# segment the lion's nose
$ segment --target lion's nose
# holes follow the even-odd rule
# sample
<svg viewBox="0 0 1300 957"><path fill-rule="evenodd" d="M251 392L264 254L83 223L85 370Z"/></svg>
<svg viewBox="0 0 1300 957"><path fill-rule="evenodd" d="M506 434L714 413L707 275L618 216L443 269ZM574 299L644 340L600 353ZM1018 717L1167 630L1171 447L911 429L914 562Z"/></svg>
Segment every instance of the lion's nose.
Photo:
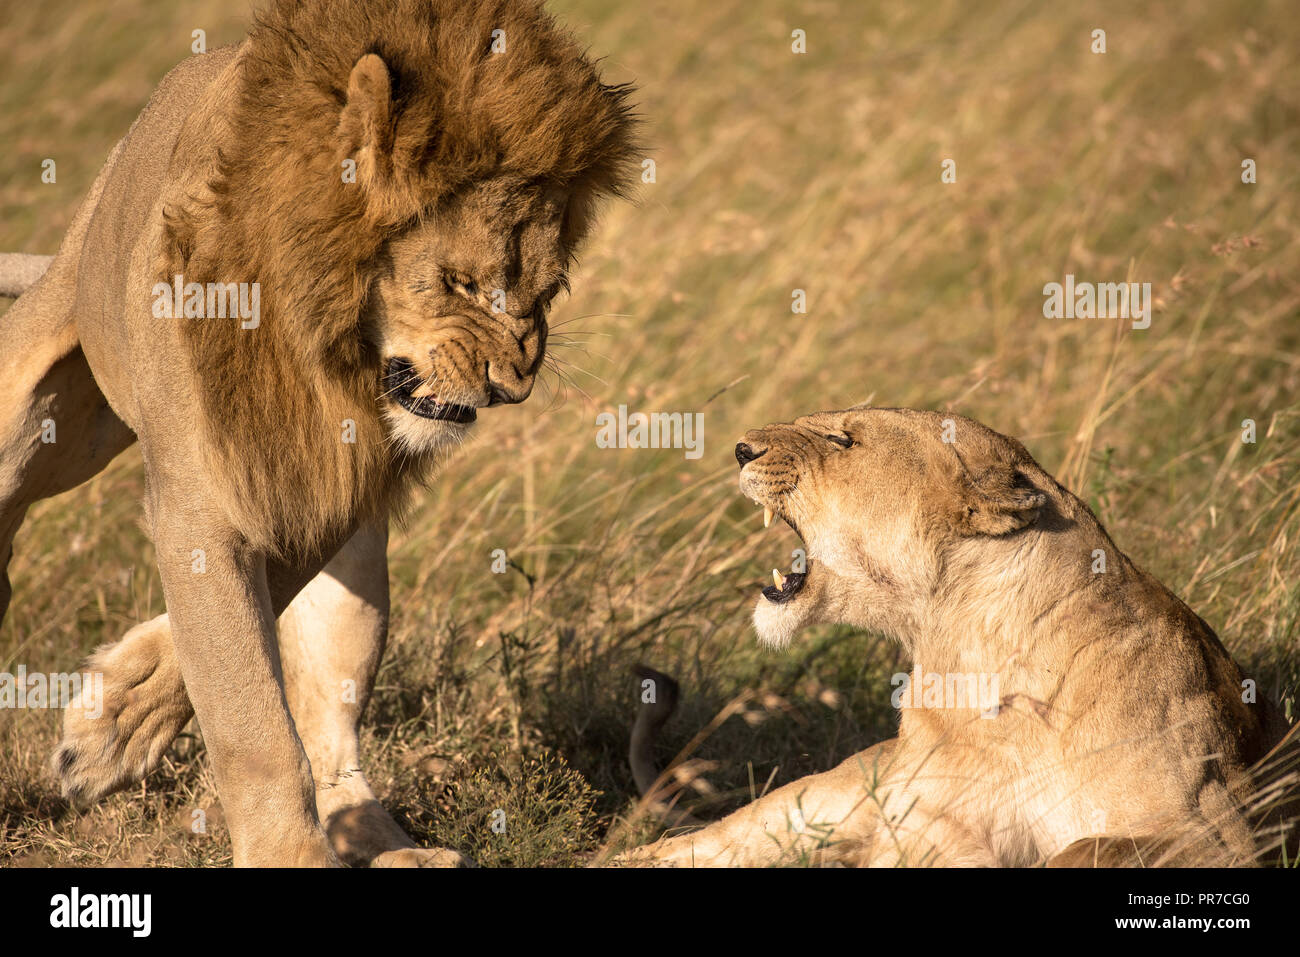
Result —
<svg viewBox="0 0 1300 957"><path fill-rule="evenodd" d="M527 374L518 374L516 370L511 370L510 383L504 383L494 378L492 366L489 364L487 372L488 406L522 403L530 395L535 376Z"/></svg>
<svg viewBox="0 0 1300 957"><path fill-rule="evenodd" d="M489 386L489 407L505 404L516 404L525 400L531 390L520 393L509 391L492 382Z"/></svg>
<svg viewBox="0 0 1300 957"><path fill-rule="evenodd" d="M737 444L735 448L735 455L738 462L742 468L750 462L755 460L765 454L766 450L757 452L748 444L742 442Z"/></svg>

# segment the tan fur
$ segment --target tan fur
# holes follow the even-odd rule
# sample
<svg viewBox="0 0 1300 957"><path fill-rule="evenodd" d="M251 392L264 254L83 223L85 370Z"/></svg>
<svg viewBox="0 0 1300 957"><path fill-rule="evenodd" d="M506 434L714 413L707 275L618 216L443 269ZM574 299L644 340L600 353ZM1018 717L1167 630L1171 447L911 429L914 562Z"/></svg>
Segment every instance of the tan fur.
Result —
<svg viewBox="0 0 1300 957"><path fill-rule="evenodd" d="M47 256L7 253L0 253L0 297L16 298L33 285L48 268L54 257Z"/></svg>
<svg viewBox="0 0 1300 957"><path fill-rule="evenodd" d="M690 865L770 863L810 855L871 864L1033 865L1070 849L1057 864L1114 863L1120 847L1156 863L1249 863L1275 849L1295 820L1276 820L1252 833L1253 767L1283 735L1286 726L1269 702L1244 703L1243 675L1205 621L1119 550L1086 506L1039 467L1019 443L960 416L900 409L861 409L812 415L746 433L739 449L741 491L794 526L805 542L809 563L802 589L781 604L760 596L754 617L761 641L781 647L809 625L839 621L894 636L923 674L984 675L997 680L996 705L984 717L983 701L923 699L902 710L899 734L824 774L794 782L704 830L639 849L629 860ZM1105 555L1105 572L1095 572L1098 553Z"/></svg>
<svg viewBox="0 0 1300 957"><path fill-rule="evenodd" d="M380 370L378 344L360 335L376 282L393 266L385 246L421 221L429 224L418 248L432 253L445 224L485 224L497 241L438 252L398 278L438 284L447 256L484 287L508 289L518 317L529 318L540 295L558 281L588 223L590 195L616 190L626 170L631 143L623 90L605 87L574 45L530 2L460 3L455 0L279 4L261 16L239 55L237 85L218 126L204 130L216 147L200 188L163 207L166 221L155 281L260 281L263 289L261 334L251 336L236 323L195 322L182 325L200 397L208 469L229 479L224 505L245 537L261 546L316 546L355 515L380 515L400 488L402 456L390 456L375 396ZM537 221L538 207L525 199L552 191L552 258L544 285L536 277L510 275L510 231ZM343 420L356 422L357 442L349 447L336 439ZM356 158L359 183L344 182L342 163ZM490 52L494 28L505 31L506 54ZM488 357L509 368L505 348ZM421 302L424 325L434 303Z"/></svg>
<svg viewBox="0 0 1300 957"><path fill-rule="evenodd" d="M357 729L383 650L387 624L386 523L406 489L467 434L474 409L527 398L544 355L547 313L602 196L618 192L634 149L625 89L605 85L571 38L530 0L274 0L242 44L187 60L167 76L93 185L50 267L0 321L0 556L7 564L13 535L30 503L86 480L138 437L147 475L146 510L169 612L92 659L105 674L105 714L94 720L71 708L54 765L71 800L88 802L147 773L193 710L202 727L238 864L455 864L457 855L417 849L375 800L359 766ZM261 321L158 315L156 288L180 274L189 283L259 283ZM435 403L417 416L385 373L397 358L408 362L407 388ZM23 287L31 264L4 261L0 281ZM56 419L58 443L40 442L42 422ZM493 30L505 31L505 52L492 52ZM8 579L0 576L0 615L9 600ZM357 688L356 700L342 700L345 680Z"/></svg>

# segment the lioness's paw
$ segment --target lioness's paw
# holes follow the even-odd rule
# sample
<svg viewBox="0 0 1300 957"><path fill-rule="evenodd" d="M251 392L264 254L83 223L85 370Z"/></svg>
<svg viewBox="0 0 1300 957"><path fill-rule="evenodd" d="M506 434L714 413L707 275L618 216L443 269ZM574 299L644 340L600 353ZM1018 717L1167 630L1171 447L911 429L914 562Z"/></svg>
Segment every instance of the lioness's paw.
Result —
<svg viewBox="0 0 1300 957"><path fill-rule="evenodd" d="M166 615L132 629L120 642L96 652L82 670L82 691L65 711L62 738L50 762L66 799L75 806L84 807L143 778L160 760L171 742L193 714L173 651Z"/></svg>
<svg viewBox="0 0 1300 957"><path fill-rule="evenodd" d="M469 858L452 849L430 848L405 848L384 852L375 857L370 866L380 868L397 868L420 867L443 868L467 868L477 866Z"/></svg>
<svg viewBox="0 0 1300 957"><path fill-rule="evenodd" d="M645 856L638 856L620 855L603 866L614 868L676 868L680 866L677 862L670 860L663 860Z"/></svg>
<svg viewBox="0 0 1300 957"><path fill-rule="evenodd" d="M673 868L691 865L688 856L684 861L680 854L668 849L667 845L670 839L662 839L653 843L634 847L621 852L599 865L604 867L623 868Z"/></svg>

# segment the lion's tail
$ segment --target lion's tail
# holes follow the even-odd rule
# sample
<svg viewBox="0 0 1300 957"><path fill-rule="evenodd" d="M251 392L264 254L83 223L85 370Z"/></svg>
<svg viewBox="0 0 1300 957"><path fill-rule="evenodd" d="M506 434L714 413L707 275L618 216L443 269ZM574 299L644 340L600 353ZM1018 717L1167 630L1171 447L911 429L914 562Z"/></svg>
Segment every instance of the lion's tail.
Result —
<svg viewBox="0 0 1300 957"><path fill-rule="evenodd" d="M29 289L45 272L54 258L53 256L12 253L0 253L0 297L17 298Z"/></svg>
<svg viewBox="0 0 1300 957"><path fill-rule="evenodd" d="M629 761L638 791L645 800L648 810L665 825L671 827L693 826L705 823L687 812L674 807L668 792L679 790L661 780L661 774L654 759L654 750L661 730L675 710L679 695L679 684L669 676L640 664L633 670L641 683L640 707L632 731L629 749Z"/></svg>

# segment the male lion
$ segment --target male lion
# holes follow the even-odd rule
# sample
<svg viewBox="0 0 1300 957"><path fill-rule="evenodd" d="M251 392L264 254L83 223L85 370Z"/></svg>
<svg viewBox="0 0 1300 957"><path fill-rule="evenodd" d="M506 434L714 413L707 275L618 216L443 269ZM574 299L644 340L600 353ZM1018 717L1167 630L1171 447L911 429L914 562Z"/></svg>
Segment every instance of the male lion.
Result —
<svg viewBox="0 0 1300 957"><path fill-rule="evenodd" d="M683 865L763 864L807 856L872 864L1016 865L1115 862L1125 856L1149 862L1246 863L1275 848L1283 835L1277 773L1262 796L1251 767L1285 736L1286 724L1274 707L1245 693L1242 674L1208 625L1115 546L1088 507L1036 464L1020 443L961 416L901 409L861 408L812 415L748 432L736 447L741 492L790 525L806 544L807 568L775 579L758 600L754 618L761 641L783 647L806 625L844 621L900 640L922 682L897 690L902 712L899 733L828 772L793 782L701 831L663 840L630 854L629 859Z"/></svg>
<svg viewBox="0 0 1300 957"><path fill-rule="evenodd" d="M104 673L105 710L99 721L69 708L55 766L66 795L79 804L96 799L147 774L193 712L204 734L238 865L455 862L453 853L418 850L376 801L359 767L357 729L383 652L388 605L385 551L387 517L443 450L464 440L480 408L525 400L544 356L548 312L602 196L619 193L630 172L634 130L625 87L606 86L572 39L530 0L275 0L241 44L189 59L169 73L96 180L47 272L0 321L0 550L6 564L15 530L30 503L82 483L138 438L146 467L146 512L169 611L96 654L89 667ZM56 443L41 442L45 421L56 423ZM9 599L8 578L0 578L0 614Z"/></svg>

